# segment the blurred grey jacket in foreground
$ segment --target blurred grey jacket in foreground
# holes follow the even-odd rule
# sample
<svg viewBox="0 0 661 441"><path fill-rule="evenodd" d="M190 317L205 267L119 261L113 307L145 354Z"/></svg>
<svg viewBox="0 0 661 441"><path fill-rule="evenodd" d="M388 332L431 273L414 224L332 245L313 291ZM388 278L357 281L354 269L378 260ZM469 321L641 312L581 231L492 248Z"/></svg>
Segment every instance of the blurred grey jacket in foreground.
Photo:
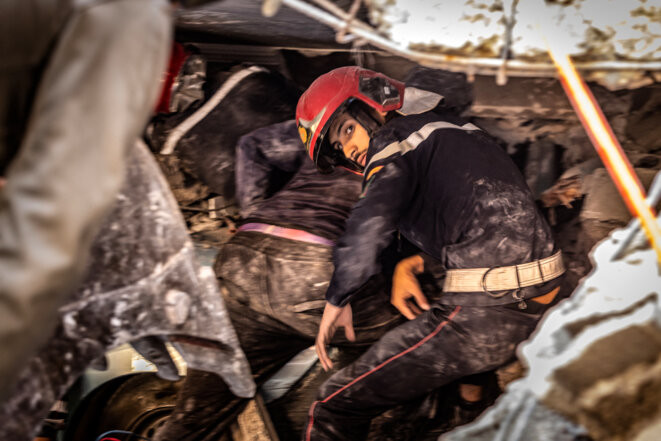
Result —
<svg viewBox="0 0 661 441"><path fill-rule="evenodd" d="M165 67L171 40L170 6L166 0L58 1L39 1L7 0L0 5L0 174L8 179L0 195L0 401L4 398L20 367L50 335L57 319L57 310L74 291L85 268L90 244L101 222L111 207L122 182L126 150L140 134L152 109L159 89L159 78Z"/></svg>

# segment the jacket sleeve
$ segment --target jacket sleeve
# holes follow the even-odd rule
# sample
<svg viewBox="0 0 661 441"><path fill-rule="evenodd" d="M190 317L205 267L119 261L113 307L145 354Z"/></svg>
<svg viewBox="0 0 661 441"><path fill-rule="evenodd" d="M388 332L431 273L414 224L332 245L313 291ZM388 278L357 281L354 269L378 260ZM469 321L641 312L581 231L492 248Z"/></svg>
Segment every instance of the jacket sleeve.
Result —
<svg viewBox="0 0 661 441"><path fill-rule="evenodd" d="M249 217L256 209L257 204L270 196L271 182L275 174L279 172L290 173L296 172L306 158L305 150L297 131L295 120L289 120L284 122L261 128L241 137L237 145L236 158L236 196L240 209L240 213L243 218Z"/></svg>
<svg viewBox="0 0 661 441"><path fill-rule="evenodd" d="M115 2L96 3L77 9L72 13L49 57L31 108L30 121L17 155L7 169L7 183L0 191L0 345L3 355L0 359L0 398L33 353L51 334L58 317L58 308L64 304L78 284L87 263L87 255L96 232L114 202L122 182L126 150L140 136L157 96L160 76L166 65L171 35L171 17L165 1Z"/></svg>
<svg viewBox="0 0 661 441"><path fill-rule="evenodd" d="M411 163L404 158L399 158L380 168L376 167L368 174L361 197L349 216L345 233L340 239L334 251L335 270L326 294L326 300L336 306L343 306L349 303L354 292L367 282L370 277L380 272L379 255L390 243L400 218L416 188L416 174L411 171Z"/></svg>

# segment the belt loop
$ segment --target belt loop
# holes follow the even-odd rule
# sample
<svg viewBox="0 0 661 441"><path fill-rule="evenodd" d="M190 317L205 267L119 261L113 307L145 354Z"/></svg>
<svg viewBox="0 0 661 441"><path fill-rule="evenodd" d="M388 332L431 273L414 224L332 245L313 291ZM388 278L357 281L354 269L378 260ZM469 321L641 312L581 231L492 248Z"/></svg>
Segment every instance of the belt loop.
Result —
<svg viewBox="0 0 661 441"><path fill-rule="evenodd" d="M521 288L521 286L519 274L519 266L514 264L517 283L517 288L512 294L513 298L518 301L518 307L522 310L527 308L527 305L524 299L519 295Z"/></svg>
<svg viewBox="0 0 661 441"><path fill-rule="evenodd" d="M519 269L518 265L515 265L515 271L517 283L517 291L521 289L521 286L519 274Z"/></svg>
<svg viewBox="0 0 661 441"><path fill-rule="evenodd" d="M541 261L542 260L538 259L536 260L537 264L540 274L541 280L542 278L542 283L545 283L544 275L542 270Z"/></svg>

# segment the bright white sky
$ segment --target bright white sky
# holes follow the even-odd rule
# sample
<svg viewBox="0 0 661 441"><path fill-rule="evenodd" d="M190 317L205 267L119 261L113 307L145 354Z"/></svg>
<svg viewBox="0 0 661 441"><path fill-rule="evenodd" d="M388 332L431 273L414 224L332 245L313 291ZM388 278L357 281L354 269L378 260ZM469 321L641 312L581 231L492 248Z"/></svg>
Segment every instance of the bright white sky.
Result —
<svg viewBox="0 0 661 441"><path fill-rule="evenodd" d="M643 60L661 59L661 0L580 0L563 7L556 3L548 4L543 0L519 0L517 7L517 23L514 27L512 49L516 56L537 54L546 52L542 32L559 44L570 54L577 55L585 52L585 40L595 35L595 28L604 39L602 44L592 43L593 53L604 54L608 60L614 53L626 58ZM381 17L380 22L385 21L391 24L389 29L382 28L393 40L405 45L414 44L435 44L447 49L463 49L470 53L480 46L489 52L481 55L499 56L504 32L503 11L489 11L496 2L487 0L371 0L373 17ZM656 14L653 18L634 13L643 9ZM509 15L511 0L505 0L505 9Z"/></svg>

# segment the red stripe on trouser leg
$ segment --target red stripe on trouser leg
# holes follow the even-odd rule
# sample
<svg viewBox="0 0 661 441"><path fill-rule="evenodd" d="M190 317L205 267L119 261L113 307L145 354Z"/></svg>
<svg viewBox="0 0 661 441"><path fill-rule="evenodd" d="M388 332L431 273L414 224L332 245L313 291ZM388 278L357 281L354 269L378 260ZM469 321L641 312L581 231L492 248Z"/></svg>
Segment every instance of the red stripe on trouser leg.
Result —
<svg viewBox="0 0 661 441"><path fill-rule="evenodd" d="M441 331L458 313L461 309L461 306L456 306L452 313L448 317L448 319L442 322L429 334L419 341L419 342L405 350L391 357L369 371L361 375L333 393L321 401L317 400L312 405L309 412L309 421L306 436L306 441L310 441L312 428L314 421L314 411L318 403L326 403L331 399L337 395L371 374L379 370L391 362L405 355L421 346Z"/></svg>
<svg viewBox="0 0 661 441"><path fill-rule="evenodd" d="M309 420L306 436L306 440L308 441L310 440L311 432L314 420L314 410L319 401L315 401L312 405L309 412L310 419Z"/></svg>

